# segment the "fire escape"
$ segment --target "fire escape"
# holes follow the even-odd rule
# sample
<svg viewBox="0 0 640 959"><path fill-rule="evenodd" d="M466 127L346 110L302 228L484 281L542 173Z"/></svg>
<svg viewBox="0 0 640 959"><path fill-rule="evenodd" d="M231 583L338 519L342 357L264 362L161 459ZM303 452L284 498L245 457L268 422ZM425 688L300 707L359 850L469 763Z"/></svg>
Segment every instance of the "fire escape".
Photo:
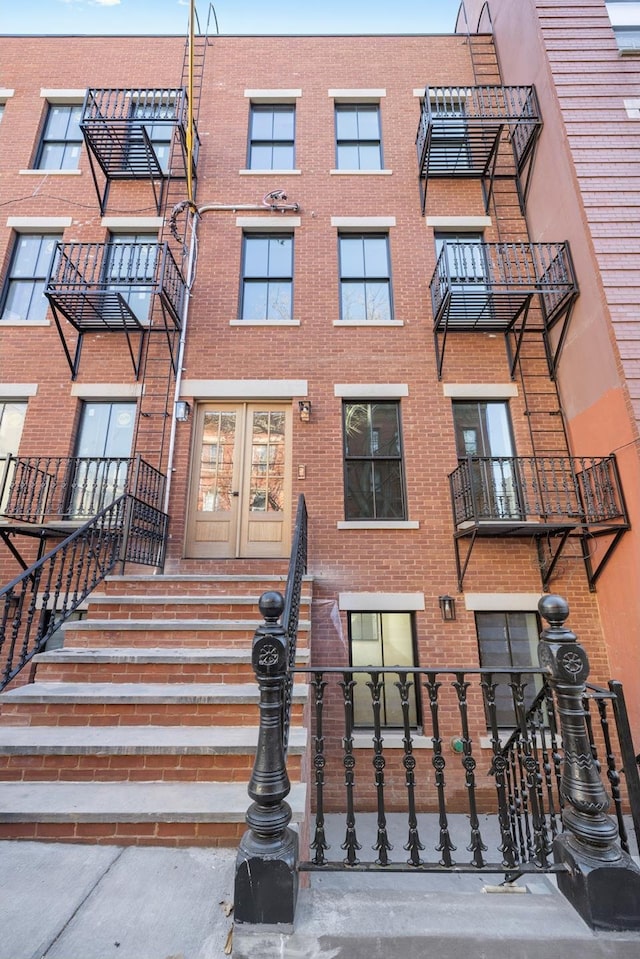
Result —
<svg viewBox="0 0 640 959"><path fill-rule="evenodd" d="M535 87L483 83L476 86L426 87L417 134L418 166L422 207L425 213L428 182L438 178L476 179L481 181L486 213L494 212L500 242L443 241L430 285L437 377L442 378L448 344L457 333L504 335L510 378L518 379L525 405L532 455L503 457L467 456L449 476L459 590L463 590L464 578L477 541L488 538L517 538L535 540L543 588L547 590L561 555L570 556L566 544L577 541L591 590L629 525L615 457L571 457L555 381L557 367L578 290L568 243L523 241L523 221L541 122ZM474 73L481 79L500 79L497 62L488 53L492 38L473 35L468 37Z"/></svg>

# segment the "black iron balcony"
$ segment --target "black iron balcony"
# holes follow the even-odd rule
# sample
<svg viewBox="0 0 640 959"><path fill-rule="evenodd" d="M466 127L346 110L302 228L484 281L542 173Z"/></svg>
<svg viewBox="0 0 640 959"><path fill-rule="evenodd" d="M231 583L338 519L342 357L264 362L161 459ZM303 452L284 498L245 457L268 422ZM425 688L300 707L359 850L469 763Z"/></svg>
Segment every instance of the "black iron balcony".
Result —
<svg viewBox="0 0 640 959"><path fill-rule="evenodd" d="M104 89L89 89L86 94L80 126L86 143L92 172L102 211L104 213L110 181L115 180L147 179L164 182L169 177L186 177L188 162L187 144L188 116L188 100L185 88L121 89L108 88ZM199 141L194 122L192 133L192 176L196 171ZM102 191L98 183L96 165L107 180ZM155 193L158 213L162 205L162 188Z"/></svg>
<svg viewBox="0 0 640 959"><path fill-rule="evenodd" d="M491 182L494 175L503 133L507 133L512 152L511 166L517 178L529 171L541 125L540 111L534 86L512 86L484 85L480 86L427 87L417 134L417 149L420 178L443 177L476 178ZM527 182L521 194L521 201L527 195L528 173Z"/></svg>
<svg viewBox="0 0 640 959"><path fill-rule="evenodd" d="M144 504L159 510L163 509L164 476L139 457L54 457L50 456L22 457L9 455L0 466L0 518L13 525L4 527L9 530L19 524L36 527L61 523L81 523L96 515L125 493L129 493Z"/></svg>
<svg viewBox="0 0 640 959"><path fill-rule="evenodd" d="M615 456L605 457L467 457L449 476L456 545L462 536L472 539L463 565L458 552L458 572L461 585L476 537L558 537L558 548L543 573L543 585L547 581L569 535L596 537L609 534L613 538L597 569L587 567L592 588L619 537L630 528Z"/></svg>
<svg viewBox="0 0 640 959"><path fill-rule="evenodd" d="M180 329L185 287L185 281L167 243L112 242L108 243L58 243L45 288L73 375L77 373L79 350L77 345L75 360L71 356L59 315L64 316L81 335L88 332L143 332L150 327L154 301L159 302L163 316L162 327ZM137 365L129 343L137 374Z"/></svg>
<svg viewBox="0 0 640 959"><path fill-rule="evenodd" d="M546 332L562 317L568 317L570 309L578 293L578 289L568 243L532 243L516 242L488 243L444 241L430 285L439 376L441 373L446 336L450 332L508 332L524 330L533 298L537 296L542 312L542 332Z"/></svg>

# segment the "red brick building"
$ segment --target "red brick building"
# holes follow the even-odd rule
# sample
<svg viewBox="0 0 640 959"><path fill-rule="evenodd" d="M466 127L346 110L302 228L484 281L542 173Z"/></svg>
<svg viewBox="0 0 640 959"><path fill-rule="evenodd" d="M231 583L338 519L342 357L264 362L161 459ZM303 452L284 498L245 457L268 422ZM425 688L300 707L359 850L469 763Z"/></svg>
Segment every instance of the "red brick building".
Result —
<svg viewBox="0 0 640 959"><path fill-rule="evenodd" d="M204 577L212 574L280 575L286 567L297 494L304 493L309 515L310 610L313 662L515 667L534 663L538 632L537 602L544 589L567 596L572 625L591 655L592 678L624 680L636 730L640 729L639 509L637 290L636 59L621 55L603 2L513 4L493 0L493 37L487 13L470 4L455 36L211 37L193 70L197 136L190 138L183 37L4 37L0 97L0 456L5 458L1 563L4 583L60 536L110 502L130 481L136 454L168 478L166 575ZM48 483L65 490L54 518L39 485L36 506L24 505L32 494L37 458L47 458ZM29 462L32 493L18 495L20 461Z"/></svg>

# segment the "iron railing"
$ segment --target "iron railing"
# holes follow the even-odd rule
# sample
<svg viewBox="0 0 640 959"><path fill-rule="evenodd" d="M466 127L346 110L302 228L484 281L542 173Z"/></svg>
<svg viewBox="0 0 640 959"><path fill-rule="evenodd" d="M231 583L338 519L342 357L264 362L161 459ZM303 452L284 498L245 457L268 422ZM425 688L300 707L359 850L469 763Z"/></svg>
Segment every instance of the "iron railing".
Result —
<svg viewBox="0 0 640 959"><path fill-rule="evenodd" d="M53 305L79 330L137 328L148 325L151 297L157 295L168 311L176 328L180 327L185 288L185 281L167 243L112 243L58 243L45 288L45 294Z"/></svg>
<svg viewBox="0 0 640 959"><path fill-rule="evenodd" d="M577 294L578 289L568 244L516 242L487 243L444 241L430 285L435 330L447 329L504 331L510 328L535 294L540 296L546 322L550 325Z"/></svg>
<svg viewBox="0 0 640 959"><path fill-rule="evenodd" d="M553 861L552 841L560 831L564 800L559 788L562 747L546 672L541 669L416 669L343 667L295 668L295 673L309 678L314 716L312 768L315 812L311 830L311 859L300 863L300 869L486 872L502 872L510 879L529 872L559 872L566 867ZM620 824L628 805L620 787L622 734L612 743L606 714L591 738L595 755L598 738L605 744L610 797ZM342 809L344 836L340 854L329 859L326 823L328 809ZM603 703L613 705L620 691L592 690L587 697L595 720ZM437 814L437 841L432 851L424 854L424 814ZM422 693L425 701L421 736L411 718L414 698ZM396 717L396 730L381 723L382 708ZM367 829L375 857L366 854L361 839ZM633 748L627 728L624 774ZM506 711L515 730L510 736L502 727ZM367 811L374 812L374 827L367 822ZM485 728L482 737L470 731ZM470 855L456 852L462 845Z"/></svg>
<svg viewBox="0 0 640 959"><path fill-rule="evenodd" d="M512 522L533 521L572 526L586 527L601 524L628 523L615 454L604 457L467 457L449 476L454 526L484 522Z"/></svg>
<svg viewBox="0 0 640 959"><path fill-rule="evenodd" d="M4 468L0 474L0 515L12 520L35 524L54 523L58 521L84 521L100 512L126 492L153 510L162 510L165 482L165 476L140 457L64 457L42 456L26 457L10 455L4 460Z"/></svg>
<svg viewBox="0 0 640 959"><path fill-rule="evenodd" d="M300 610L301 589L303 577L307 570L307 513L305 497L301 493L298 499L294 532L284 600L284 608L281 619L286 638L288 667L283 698L283 737L285 756L288 744L293 684L293 668L296 664L297 646L297 634Z"/></svg>
<svg viewBox="0 0 640 959"><path fill-rule="evenodd" d="M508 129L517 168L522 169L531 153L541 126L540 112L535 88L531 86L480 85L474 86L426 87L416 139L420 176L485 176L497 149L499 138L503 128Z"/></svg>
<svg viewBox="0 0 640 959"><path fill-rule="evenodd" d="M0 688L4 688L47 643L49 639L84 601L96 586L120 564L131 562L159 567L163 567L168 517L158 507L125 492L0 590Z"/></svg>

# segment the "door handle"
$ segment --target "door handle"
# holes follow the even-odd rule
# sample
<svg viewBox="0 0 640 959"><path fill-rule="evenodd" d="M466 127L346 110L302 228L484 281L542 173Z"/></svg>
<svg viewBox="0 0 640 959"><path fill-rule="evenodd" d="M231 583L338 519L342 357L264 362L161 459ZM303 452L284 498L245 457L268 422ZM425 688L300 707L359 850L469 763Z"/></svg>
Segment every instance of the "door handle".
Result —
<svg viewBox="0 0 640 959"><path fill-rule="evenodd" d="M232 494L230 494L234 497L239 497L239 491L232 491Z"/></svg>

